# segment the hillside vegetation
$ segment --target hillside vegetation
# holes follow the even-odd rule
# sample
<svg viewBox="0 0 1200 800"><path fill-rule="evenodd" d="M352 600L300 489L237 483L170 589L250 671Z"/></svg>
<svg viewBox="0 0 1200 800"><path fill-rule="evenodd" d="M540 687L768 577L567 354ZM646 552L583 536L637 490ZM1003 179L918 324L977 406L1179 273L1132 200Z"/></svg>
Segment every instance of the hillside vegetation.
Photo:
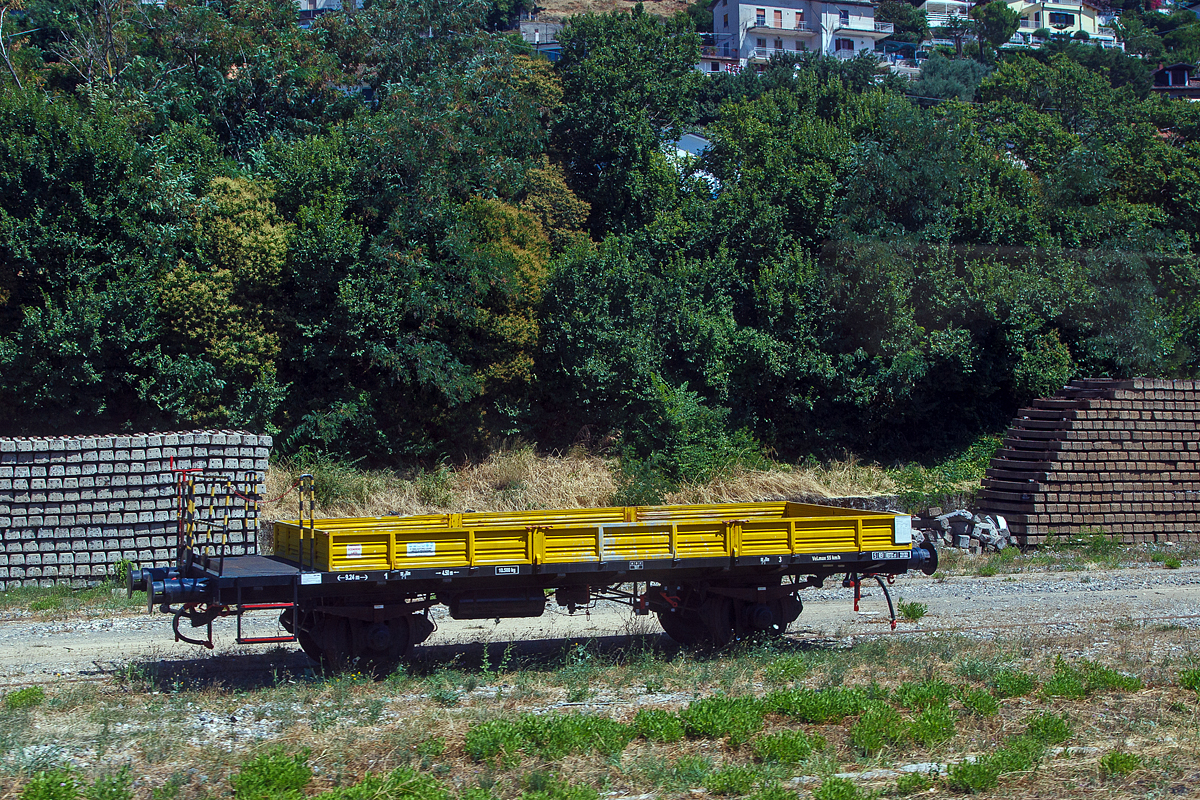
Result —
<svg viewBox="0 0 1200 800"><path fill-rule="evenodd" d="M616 483L629 502L653 501L734 471L858 451L887 462L945 452L1004 426L1018 406L1076 376L1195 375L1199 360L1200 106L1149 95L1144 61L1062 41L1040 54L987 55L975 102L914 106L901 80L879 74L872 59L775 61L767 71L709 78L693 70L699 41L686 14L663 18L639 11L575 17L565 29L561 61L532 60L519 43L492 31L495 6L479 0L382 0L297 27L292 1L184 3L15 7L5 21L10 70L0 83L0 400L2 432L34 434L192 426L236 427L275 432L278 451L403 469L486 455L502 440L534 441L544 452L595 449L621 456ZM686 129L702 129L715 145L702 161L676 162L663 147Z"/></svg>

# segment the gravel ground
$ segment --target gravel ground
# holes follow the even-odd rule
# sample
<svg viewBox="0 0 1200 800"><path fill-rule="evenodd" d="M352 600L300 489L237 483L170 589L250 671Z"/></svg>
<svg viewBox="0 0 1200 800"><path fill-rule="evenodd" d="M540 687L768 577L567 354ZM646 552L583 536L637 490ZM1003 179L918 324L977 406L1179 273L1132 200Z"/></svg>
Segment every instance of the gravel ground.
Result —
<svg viewBox="0 0 1200 800"><path fill-rule="evenodd" d="M859 613L853 612L851 591L832 581L822 589L804 591L805 610L789 634L797 638L853 640L863 636L953 632L983 636L1040 626L1070 630L1105 622L1163 623L1192 629L1200 627L1200 566L1190 564L1172 571L1157 565L1137 564L1124 569L1104 571L1030 572L990 577L956 576L935 579L919 575L900 576L891 588L893 597L923 603L929 609L920 623L900 622L894 634L889 628L886 604L878 587L865 585ZM126 668L131 663L154 663L190 673L306 669L309 663L294 644L272 649L237 647L233 620L216 622L216 647L213 651L174 641L167 615L130 614L45 620L26 614L9 614L0 623L0 683L13 685L55 679L97 679ZM550 605L542 618L488 622L451 620L440 607L434 615L439 628L421 649L422 657L435 660L461 652L463 644L519 641L524 649L560 649L567 641L659 632L654 617L636 617L624 606L603 602L590 612L570 615ZM262 636L274 630L274 617L265 615L250 626L248 631Z"/></svg>

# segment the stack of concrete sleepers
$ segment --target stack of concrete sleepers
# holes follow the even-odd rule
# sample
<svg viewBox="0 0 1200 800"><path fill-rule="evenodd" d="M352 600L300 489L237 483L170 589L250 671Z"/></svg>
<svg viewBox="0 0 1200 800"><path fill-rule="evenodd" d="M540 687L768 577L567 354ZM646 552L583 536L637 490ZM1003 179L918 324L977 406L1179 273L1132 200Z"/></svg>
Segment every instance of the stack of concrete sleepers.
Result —
<svg viewBox="0 0 1200 800"><path fill-rule="evenodd" d="M58 437L0 438L0 535L4 539L0 558L0 583L6 586L64 581L80 584L98 581L111 574L116 564L125 560L143 566L162 566L174 562L177 525L175 486L179 470L199 469L209 476L256 474L259 485L264 480L272 438L240 431L202 431ZM232 508L228 555L253 551L257 521L244 503Z"/></svg>
<svg viewBox="0 0 1200 800"><path fill-rule="evenodd" d="M1018 413L985 477L977 506L981 512L1002 514L1019 541L1035 544L1049 536L1105 533L1130 543L1200 539L1200 381L1140 379L1124 380L1095 379L1074 381L1052 398L1038 400Z"/></svg>

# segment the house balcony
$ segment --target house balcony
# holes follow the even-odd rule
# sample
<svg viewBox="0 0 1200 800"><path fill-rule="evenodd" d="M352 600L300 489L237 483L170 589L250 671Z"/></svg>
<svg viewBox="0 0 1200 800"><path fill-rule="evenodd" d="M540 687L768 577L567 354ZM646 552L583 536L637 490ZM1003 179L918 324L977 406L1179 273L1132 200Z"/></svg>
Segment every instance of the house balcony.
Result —
<svg viewBox="0 0 1200 800"><path fill-rule="evenodd" d="M810 24L806 22L798 23L791 27L778 27L767 24L764 18L760 17L746 30L750 34L761 34L773 36L780 36L784 35L808 38L818 35L818 31Z"/></svg>
<svg viewBox="0 0 1200 800"><path fill-rule="evenodd" d="M755 63L765 63L771 59L774 55L795 55L806 51L787 50L783 48L763 47L761 48L757 47L750 50L748 61Z"/></svg>
<svg viewBox="0 0 1200 800"><path fill-rule="evenodd" d="M836 22L833 28L834 33L843 33L879 39L886 38L894 33L895 27L893 23L878 22L870 19L852 19L847 22Z"/></svg>
<svg viewBox="0 0 1200 800"><path fill-rule="evenodd" d="M701 46L701 58L735 61L739 60L739 51L735 48L720 46Z"/></svg>
<svg viewBox="0 0 1200 800"><path fill-rule="evenodd" d="M1020 30L1027 30L1031 31L1039 29L1042 26L1038 23L1031 20L1021 19L1019 25Z"/></svg>

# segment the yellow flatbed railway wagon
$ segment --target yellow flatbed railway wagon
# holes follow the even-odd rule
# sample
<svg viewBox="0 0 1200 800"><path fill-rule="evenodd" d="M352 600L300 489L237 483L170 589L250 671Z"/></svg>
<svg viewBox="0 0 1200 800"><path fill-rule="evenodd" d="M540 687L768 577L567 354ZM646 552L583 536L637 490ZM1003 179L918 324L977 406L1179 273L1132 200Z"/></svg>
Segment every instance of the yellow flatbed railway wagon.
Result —
<svg viewBox="0 0 1200 800"><path fill-rule="evenodd" d="M786 502L606 508L334 519L303 518L312 501L301 501L302 518L274 523L274 555L220 558L213 541L181 534L179 564L173 569L133 570L129 587L147 589L150 605L174 612L177 639L211 646L211 622L219 616L237 616L240 643L296 640L312 659L337 667L356 665L386 671L433 631L427 610L442 603L457 620L540 616L550 600L572 612L601 599L624 601L640 614L655 613L667 635L685 645L720 645L756 632L780 636L801 611L800 590L840 574L855 591L863 578L890 578L914 568L931 575L938 559L931 543L914 542L909 516ZM241 618L248 611L277 610L288 636L263 638L242 637ZM187 637L180 629L181 620L209 630L208 641Z"/></svg>

